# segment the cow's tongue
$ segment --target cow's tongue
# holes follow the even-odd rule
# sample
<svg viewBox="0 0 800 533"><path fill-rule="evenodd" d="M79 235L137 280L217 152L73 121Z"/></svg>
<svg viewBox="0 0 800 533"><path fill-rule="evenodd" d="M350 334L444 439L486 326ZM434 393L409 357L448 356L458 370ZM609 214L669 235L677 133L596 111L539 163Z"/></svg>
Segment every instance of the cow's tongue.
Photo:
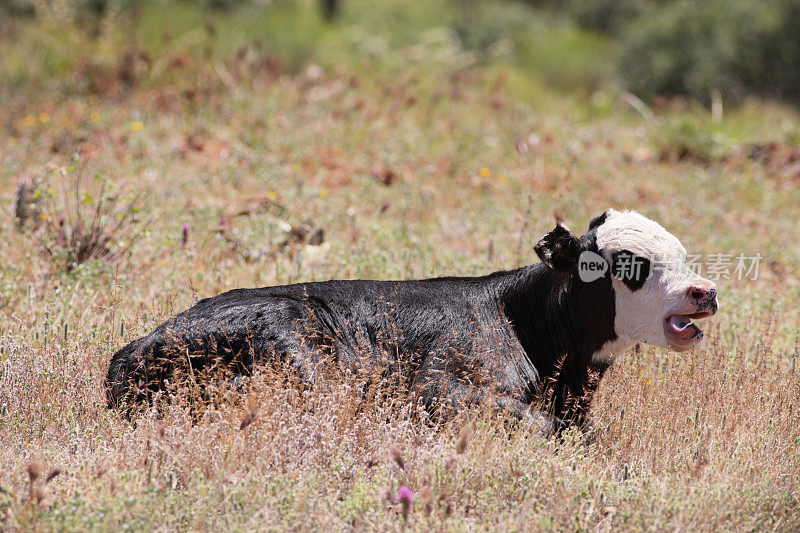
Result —
<svg viewBox="0 0 800 533"><path fill-rule="evenodd" d="M688 340L693 338L702 331L694 325L691 320L683 316L677 315L672 315L669 320L669 327L673 335L677 338L684 340Z"/></svg>

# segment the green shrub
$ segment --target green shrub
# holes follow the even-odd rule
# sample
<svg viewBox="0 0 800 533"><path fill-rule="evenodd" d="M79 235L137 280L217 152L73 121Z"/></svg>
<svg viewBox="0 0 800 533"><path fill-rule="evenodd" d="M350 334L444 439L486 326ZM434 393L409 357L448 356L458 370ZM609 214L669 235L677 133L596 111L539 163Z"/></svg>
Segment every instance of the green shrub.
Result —
<svg viewBox="0 0 800 533"><path fill-rule="evenodd" d="M722 133L720 128L709 121L689 116L675 116L667 119L664 123L652 128L649 134L651 141L656 149L660 160L671 161L689 159L701 162L708 162L720 160L733 149L733 143Z"/></svg>
<svg viewBox="0 0 800 533"><path fill-rule="evenodd" d="M800 9L800 0L743 0L735 2L720 0L685 0L666 5L658 11L658 16L644 17L631 24L624 32L619 68L620 75L629 89L642 97L657 94L684 94L708 103L711 92L716 89L729 101L739 101L748 93L789 99L800 95L800 78L796 74L800 68L800 34L796 27Z"/></svg>
<svg viewBox="0 0 800 533"><path fill-rule="evenodd" d="M29 16L33 15L34 11L33 5L28 0L0 0L0 16L4 17L9 16Z"/></svg>
<svg viewBox="0 0 800 533"><path fill-rule="evenodd" d="M586 29L597 31L602 33L617 34L631 21L657 8L657 3L651 0L570 0L564 3L559 3L574 20L577 24Z"/></svg>
<svg viewBox="0 0 800 533"><path fill-rule="evenodd" d="M472 1L463 2L459 21L453 26L463 49L481 52L487 52L500 41L524 31L526 23L530 23L531 13L524 5L513 2L498 4L492 2Z"/></svg>
<svg viewBox="0 0 800 533"><path fill-rule="evenodd" d="M143 0L74 0L70 2L66 1L36 2L31 0L0 0L0 15L21 16L40 16L44 13L48 14L53 12L75 18L98 17L109 11L119 11L132 10L141 4Z"/></svg>

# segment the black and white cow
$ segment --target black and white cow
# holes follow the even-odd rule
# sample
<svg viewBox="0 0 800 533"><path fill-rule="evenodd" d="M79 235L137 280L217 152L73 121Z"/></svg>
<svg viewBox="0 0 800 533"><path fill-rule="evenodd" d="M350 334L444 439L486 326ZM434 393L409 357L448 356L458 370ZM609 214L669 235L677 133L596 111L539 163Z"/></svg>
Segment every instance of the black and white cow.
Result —
<svg viewBox="0 0 800 533"><path fill-rule="evenodd" d="M478 277L454 277L409 281L332 281L235 290L202 301L116 352L111 361L106 383L109 406L131 405L149 398L179 369L197 375L211 368L247 375L268 363L288 365L311 385L333 372L345 380L361 374L380 379L392 379L433 411L445 406L458 407L484 401L504 409L550 433L572 424L585 425L592 394L604 372L617 356L639 342L676 350L689 350L701 341L704 333L691 321L717 312L716 285L698 276L686 265L686 251L679 241L660 225L635 212L609 210L592 220L586 233L578 238L560 222L534 246L542 263Z"/></svg>

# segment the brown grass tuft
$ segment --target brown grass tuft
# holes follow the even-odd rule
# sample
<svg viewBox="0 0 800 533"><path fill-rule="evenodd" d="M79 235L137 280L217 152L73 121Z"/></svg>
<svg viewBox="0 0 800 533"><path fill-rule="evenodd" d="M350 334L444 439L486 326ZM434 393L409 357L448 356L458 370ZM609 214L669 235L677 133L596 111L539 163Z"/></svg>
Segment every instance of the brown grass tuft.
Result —
<svg viewBox="0 0 800 533"><path fill-rule="evenodd" d="M458 440L456 444L456 453L460 455L464 453L469 445L469 441L471 436L471 429L467 424L460 432Z"/></svg>
<svg viewBox="0 0 800 533"><path fill-rule="evenodd" d="M391 458L397 465L401 470L405 470L405 460L403 454L400 449L393 445L389 449L389 454Z"/></svg>
<svg viewBox="0 0 800 533"><path fill-rule="evenodd" d="M258 409L253 409L248 411L242 419L239 426L239 430L242 431L252 424L258 419L259 413Z"/></svg>
<svg viewBox="0 0 800 533"><path fill-rule="evenodd" d="M433 506L433 493L431 488L429 485L425 485L420 492L420 497L426 514L428 515L432 512Z"/></svg>
<svg viewBox="0 0 800 533"><path fill-rule="evenodd" d="M31 485L39 479L41 475L44 470L44 466L40 463L36 462L32 462L27 465L27 470L29 481Z"/></svg>
<svg viewBox="0 0 800 533"><path fill-rule="evenodd" d="M36 181L30 178L21 178L17 185L14 201L14 214L18 229L21 230L28 226L30 220L32 227L37 227L40 220L40 198L35 194L38 187Z"/></svg>
<svg viewBox="0 0 800 533"><path fill-rule="evenodd" d="M45 478L45 483L48 483L56 477L63 473L62 469L58 467L51 469L50 471Z"/></svg>
<svg viewBox="0 0 800 533"><path fill-rule="evenodd" d="M135 229L139 210L134 196L123 197L106 179L97 176L87 185L85 177L86 170L78 161L75 165L51 171L35 193L39 201L41 228L35 234L40 248L58 269L69 272L77 266L93 260L102 260L113 265L125 257L140 235Z"/></svg>

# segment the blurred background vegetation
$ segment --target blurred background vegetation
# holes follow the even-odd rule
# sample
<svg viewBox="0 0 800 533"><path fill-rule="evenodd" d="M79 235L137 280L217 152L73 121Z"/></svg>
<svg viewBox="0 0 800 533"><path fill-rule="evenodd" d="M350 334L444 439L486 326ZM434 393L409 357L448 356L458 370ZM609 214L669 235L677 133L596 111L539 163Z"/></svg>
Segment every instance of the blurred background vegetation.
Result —
<svg viewBox="0 0 800 533"><path fill-rule="evenodd" d="M0 0L0 36L21 44L10 57L6 54L0 73L18 83L77 72L80 78L63 79L77 90L93 88L108 71L119 68L119 50L142 52L137 70L147 71L145 77L156 78L166 70L147 61L170 48L200 49L207 55L229 55L254 40L289 69L298 70L311 61L327 66L345 61L360 67L392 71L408 60L408 46L438 47L452 68L499 62L515 68L520 76L532 76L559 90L593 92L603 87L627 90L646 101L667 97L686 97L709 107L717 101L738 105L751 95L795 103L800 95L800 0L531 0L520 2L505 0L432 0L424 2L371 2L363 0L204 0L197 2L161 0Z"/></svg>
<svg viewBox="0 0 800 533"><path fill-rule="evenodd" d="M0 0L0 442L0 525L0 530L398 530L769 530L800 531L800 473L798 403L800 252L786 237L800 231L800 137L798 0L598 0L246 0ZM709 323L707 346L687 355L643 347L620 360L605 378L594 408L603 439L595 446L563 447L508 434L496 422L477 428L467 453L451 455L456 433L420 428L409 415L389 425L382 401L362 410L359 386L310 397L274 384L198 424L180 407L131 426L105 406L102 384L111 352L194 302L227 289L339 278L404 279L443 275L475 275L536 261L531 245L551 227L554 208L577 230L608 206L638 209L661 223L710 264L743 255L763 257L758 279L720 279L724 310ZM432 512L419 500L406 524L385 495L402 483L419 490L431 481ZM408 454L402 471L391 459L370 467L391 443ZM259 421L240 431L242 417L256 404L263 409ZM61 467L36 480L38 463Z"/></svg>

